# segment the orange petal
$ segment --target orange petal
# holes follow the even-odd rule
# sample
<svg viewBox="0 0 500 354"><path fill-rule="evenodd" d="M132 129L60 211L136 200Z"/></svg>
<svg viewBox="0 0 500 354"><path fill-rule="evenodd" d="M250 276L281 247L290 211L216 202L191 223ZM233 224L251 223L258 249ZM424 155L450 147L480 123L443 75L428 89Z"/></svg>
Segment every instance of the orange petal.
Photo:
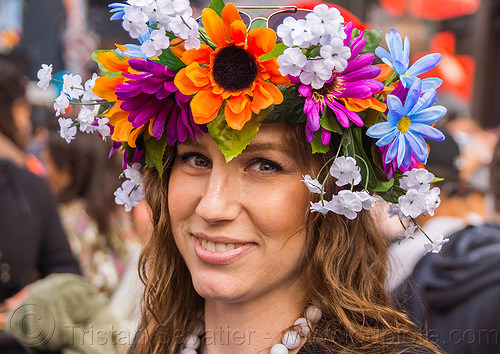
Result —
<svg viewBox="0 0 500 354"><path fill-rule="evenodd" d="M280 104L283 100L283 96L280 90L276 86L272 84L267 82L263 82L262 84L258 85L254 93L251 107L254 113L259 114L260 110L264 109L268 107L272 104Z"/></svg>
<svg viewBox="0 0 500 354"><path fill-rule="evenodd" d="M175 76L174 83L181 93L187 95L191 95L196 93L200 91L200 88L210 84L210 81L208 77L208 73L209 69L201 68L198 63L193 63L187 67L180 70Z"/></svg>
<svg viewBox="0 0 500 354"><path fill-rule="evenodd" d="M264 54L269 53L273 49L276 42L277 37L275 32L271 29L265 28L255 28L250 31L247 41L248 49L252 54L258 57Z"/></svg>
<svg viewBox="0 0 500 354"><path fill-rule="evenodd" d="M236 114L240 114L248 103L250 103L248 99L245 95L240 95L236 96L232 96L229 100L226 101L227 106L226 107L231 110L232 113Z"/></svg>
<svg viewBox="0 0 500 354"><path fill-rule="evenodd" d="M182 57L186 50L184 44L184 42L182 38L175 38L171 40L169 49L170 48L172 50L173 54L177 56L178 58L182 58Z"/></svg>
<svg viewBox="0 0 500 354"><path fill-rule="evenodd" d="M290 86L292 85L288 76L282 76L278 69L279 65L276 58L271 58L273 59L266 60L259 63L260 64L262 68L264 73L268 74L269 78L269 80L275 84L279 85Z"/></svg>
<svg viewBox="0 0 500 354"><path fill-rule="evenodd" d="M250 120L252 116L252 110L249 104L243 104L243 108L241 112L235 113L230 109L229 105L226 105L224 113L225 115L225 119L228 125L233 129L237 130L241 130L246 122ZM245 99L249 103L247 96L242 96L244 101Z"/></svg>
<svg viewBox="0 0 500 354"><path fill-rule="evenodd" d="M192 100L190 105L193 115L194 121L198 124L204 124L209 122L215 118L223 102L223 100L220 95L216 95L211 92L211 90L202 90L195 95Z"/></svg>
<svg viewBox="0 0 500 354"><path fill-rule="evenodd" d="M97 54L96 57L97 61L101 64L108 70L114 72L127 72L129 67L128 61L124 59L121 59L115 55L112 51L107 52L102 52Z"/></svg>
<svg viewBox="0 0 500 354"><path fill-rule="evenodd" d="M218 15L215 11L209 8L205 8L202 13L202 22L206 32L209 37L214 43L218 47L223 47L227 42L227 35L225 30L223 21Z"/></svg>
<svg viewBox="0 0 500 354"><path fill-rule="evenodd" d="M381 72L374 80L380 81L384 81L388 79L394 72L387 64L377 64L377 66L381 68Z"/></svg>
<svg viewBox="0 0 500 354"><path fill-rule="evenodd" d="M95 84L92 90L94 94L103 99L109 101L116 101L117 99L115 92L116 90L116 85L123 83L124 77L120 76L118 77L100 77L96 79Z"/></svg>
<svg viewBox="0 0 500 354"><path fill-rule="evenodd" d="M235 42L237 44L241 44L245 43L247 32L246 26L241 19L238 10L234 4L228 3L223 9L221 14L225 29L228 34L230 40Z"/></svg>
<svg viewBox="0 0 500 354"><path fill-rule="evenodd" d="M228 26L233 22L238 20L241 21L241 17L237 8L233 3L227 3L229 4L225 5L221 13L222 21L223 19L224 24ZM227 31L228 27L226 27Z"/></svg>
<svg viewBox="0 0 500 354"><path fill-rule="evenodd" d="M210 63L210 56L213 51L209 46L205 44L201 44L199 49L192 49L185 51L181 58L182 61L187 65L189 65L194 62L197 62L201 64L209 65Z"/></svg>
<svg viewBox="0 0 500 354"><path fill-rule="evenodd" d="M243 21L239 20L231 23L229 27L228 34L230 39L237 45L244 45L246 40L247 34L247 30L246 26Z"/></svg>

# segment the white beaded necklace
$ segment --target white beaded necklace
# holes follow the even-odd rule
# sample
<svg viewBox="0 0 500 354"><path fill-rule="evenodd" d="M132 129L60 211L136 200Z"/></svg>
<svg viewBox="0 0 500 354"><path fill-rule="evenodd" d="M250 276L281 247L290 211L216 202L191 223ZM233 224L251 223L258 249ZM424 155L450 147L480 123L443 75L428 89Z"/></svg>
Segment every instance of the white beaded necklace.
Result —
<svg viewBox="0 0 500 354"><path fill-rule="evenodd" d="M276 344L271 347L270 354L288 354L290 349L291 350L297 349L301 342L301 336L307 336L310 332L312 324L316 323L321 319L322 313L317 307L309 306L305 312L305 317L298 318L295 322L293 327L298 329L296 330L291 330L284 333L282 338L282 342ZM199 337L204 331L204 327L201 321L193 332L184 339L184 349L182 350L182 354L197 354L197 350L202 342Z"/></svg>

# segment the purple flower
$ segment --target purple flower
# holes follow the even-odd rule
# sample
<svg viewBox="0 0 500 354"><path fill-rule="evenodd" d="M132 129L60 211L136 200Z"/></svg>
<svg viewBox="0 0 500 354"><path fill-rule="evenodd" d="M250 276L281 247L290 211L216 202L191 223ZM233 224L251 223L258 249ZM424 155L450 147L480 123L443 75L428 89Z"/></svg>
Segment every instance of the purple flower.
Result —
<svg viewBox="0 0 500 354"><path fill-rule="evenodd" d="M320 127L321 116L325 108L332 110L339 122L344 128L349 128L350 121L359 126L363 126L364 122L357 113L348 109L342 102L345 99L365 99L384 89L384 84L373 79L379 75L381 70L379 67L372 65L375 55L372 53L359 54L366 44L366 39L364 39L362 30L357 37L352 38L353 25L351 21L344 28L347 37L344 41L344 46L349 46L351 53L346 69L341 72L333 71L332 75L322 88L317 90L308 85L300 85L299 92L306 100L304 107L304 112L307 116L306 131L306 135L308 142L312 141L316 132ZM323 129L321 133L322 144L327 145L330 140L330 131Z"/></svg>
<svg viewBox="0 0 500 354"><path fill-rule="evenodd" d="M117 96L119 100L123 101L120 107L124 111L130 112L128 119L134 127L138 128L143 126L149 122L149 133L159 141L165 133L168 144L172 146L178 141L183 142L189 137L195 139L195 134L202 134L201 127L194 122L189 103L190 96L182 94L174 84L174 79L177 72L166 67L161 64L151 60L130 59L129 64L131 68L141 73L138 74L123 74L127 79L123 85L117 85Z"/></svg>

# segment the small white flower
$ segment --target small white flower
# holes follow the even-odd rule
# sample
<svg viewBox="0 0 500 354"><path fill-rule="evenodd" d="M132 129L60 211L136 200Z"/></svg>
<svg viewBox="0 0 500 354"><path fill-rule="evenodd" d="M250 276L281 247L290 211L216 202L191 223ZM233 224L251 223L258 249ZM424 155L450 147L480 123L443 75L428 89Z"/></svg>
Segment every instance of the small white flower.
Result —
<svg viewBox="0 0 500 354"><path fill-rule="evenodd" d="M321 214L325 215L331 210L327 207L329 206L328 203L330 202L323 201L323 203L320 201L315 203L311 202L309 203L311 204L310 209L311 212L320 212Z"/></svg>
<svg viewBox="0 0 500 354"><path fill-rule="evenodd" d="M339 38L334 38L329 45L322 46L320 49L320 54L324 61L324 65L331 71L335 70L338 72L344 71L347 66L348 62L347 60L351 57L351 51L349 47L343 45L343 41Z"/></svg>
<svg viewBox="0 0 500 354"><path fill-rule="evenodd" d="M198 27L199 27L198 23L195 21L196 25L194 25L192 29L189 31L185 39L184 45L186 50L193 49L199 49L201 44Z"/></svg>
<svg viewBox="0 0 500 354"><path fill-rule="evenodd" d="M362 211L362 203L358 197L352 192L347 190L343 190L338 193L338 195L334 196L331 202L329 202L328 208L335 213L346 216L347 218L351 220L356 218L358 212Z"/></svg>
<svg viewBox="0 0 500 354"><path fill-rule="evenodd" d="M190 4L189 0L157 0L157 12L160 13L165 14L169 16L183 16L187 14L191 15L190 10L191 12Z"/></svg>
<svg viewBox="0 0 500 354"><path fill-rule="evenodd" d="M400 220L407 219L409 218L407 217L401 212L399 204L390 204L389 207L388 211L389 217L398 216L398 217Z"/></svg>
<svg viewBox="0 0 500 354"><path fill-rule="evenodd" d="M279 65L279 69L280 73L284 76L288 75L295 76L299 76L303 68L307 62L307 57L303 53L301 49L293 47L293 48L286 48L282 55L278 56L277 61Z"/></svg>
<svg viewBox="0 0 500 354"><path fill-rule="evenodd" d="M131 180L136 184L142 184L144 180L144 176L143 175L140 171L141 166L139 163L135 163L131 165L127 165L127 167L124 173L126 177L127 178Z"/></svg>
<svg viewBox="0 0 500 354"><path fill-rule="evenodd" d="M428 212L430 216L434 216L434 212L437 207L439 206L441 201L439 197L440 192L440 188L436 187L435 187L426 193L425 202L426 213L427 212Z"/></svg>
<svg viewBox="0 0 500 354"><path fill-rule="evenodd" d="M323 60L309 60L304 67L302 72L300 75L300 80L303 84L307 85L311 85L315 89L321 89L326 81L330 79L332 75L332 71L330 70L324 65Z"/></svg>
<svg viewBox="0 0 500 354"><path fill-rule="evenodd" d="M80 96L83 95L84 89L81 83L82 79L80 75L67 74L63 74L63 92L67 94L70 98L75 99L79 99Z"/></svg>
<svg viewBox="0 0 500 354"><path fill-rule="evenodd" d="M400 240L408 239L413 237L415 231L418 227L415 223L411 222L406 228L405 231L398 234L397 238Z"/></svg>
<svg viewBox="0 0 500 354"><path fill-rule="evenodd" d="M308 48L312 41L313 43L315 38L312 32L310 27L306 21L302 19L297 20L291 16L284 19L283 23L277 27L277 34L282 40L285 45L289 47L297 46L301 48Z"/></svg>
<svg viewBox="0 0 500 354"><path fill-rule="evenodd" d="M61 138L65 139L69 144L75 137L77 130L76 126L73 126L73 122L71 118L59 118L58 120L60 128L59 135L60 133Z"/></svg>
<svg viewBox="0 0 500 354"><path fill-rule="evenodd" d="M442 247L445 243L449 242L449 238L443 238L445 237L441 234L438 238L431 243L431 242L424 244L425 252L425 254L430 253L428 252L434 253L438 253L441 251Z"/></svg>
<svg viewBox="0 0 500 354"><path fill-rule="evenodd" d="M93 87L95 86L95 82L99 76L95 73L93 73L92 77L88 80L85 82L84 87L85 90L82 97L82 102L85 103L91 103L96 101L100 99L100 98L93 93Z"/></svg>
<svg viewBox="0 0 500 354"><path fill-rule="evenodd" d="M415 168L410 171L405 172L403 176L400 181L400 186L404 189L408 190L410 189L414 189L420 192L425 192L429 191L430 187L430 183L432 182L435 177L432 173L424 169L419 169Z"/></svg>
<svg viewBox="0 0 500 354"><path fill-rule="evenodd" d="M38 80L39 78L39 82L37 82L37 86L45 90L49 85L52 78L52 71L53 69L52 64L48 65L46 64L42 64L42 68L38 70L37 75Z"/></svg>
<svg viewBox="0 0 500 354"><path fill-rule="evenodd" d="M354 192L354 196L355 194L361 202L362 204L363 209L367 210L371 210L373 208L374 202L380 199L379 197L375 197L370 195L368 192L364 191L357 191L359 192Z"/></svg>
<svg viewBox="0 0 500 354"><path fill-rule="evenodd" d="M80 111L77 118L80 124L80 131L84 132L85 133L89 133L93 132L98 129L97 128L96 126L92 125L94 123L95 119L95 115L93 110L85 106L83 106L80 110Z"/></svg>
<svg viewBox="0 0 500 354"><path fill-rule="evenodd" d="M339 186L343 186L347 184L351 184L356 185L360 183L361 179L360 168L356 164L356 160L351 157L339 156L341 157L337 157L330 168L330 173L333 177L337 178L336 184Z"/></svg>
<svg viewBox="0 0 500 354"><path fill-rule="evenodd" d="M144 196L143 186L141 184L137 184L133 181L128 179L123 182L121 186L114 192L115 198L115 203L119 205L123 205L126 211L130 212L134 206L136 206L141 201Z"/></svg>
<svg viewBox="0 0 500 354"><path fill-rule="evenodd" d="M325 4L320 4L314 7L313 12L307 14L306 18L307 22L311 28L314 35L317 36L321 36L326 33L337 36L345 40L346 35L343 29L344 19L338 9L334 7L329 7Z"/></svg>
<svg viewBox="0 0 500 354"><path fill-rule="evenodd" d="M100 135L102 136L103 140L106 140L106 136L107 137L111 135L111 129L108 124L109 120L108 118L101 118L97 119L98 124L97 129L98 130Z"/></svg>
<svg viewBox="0 0 500 354"><path fill-rule="evenodd" d="M66 113L66 109L69 107L70 103L68 98L64 93L60 93L62 94L55 100L54 105L54 109L56 112L56 116L59 116Z"/></svg>
<svg viewBox="0 0 500 354"><path fill-rule="evenodd" d="M152 5L157 1L155 0L128 0L128 3L129 5L143 8L148 7Z"/></svg>
<svg viewBox="0 0 500 354"><path fill-rule="evenodd" d="M322 193L322 184L316 179L312 179L310 175L306 174L304 177L304 180L300 180L304 182L311 193L323 194Z"/></svg>
<svg viewBox="0 0 500 354"><path fill-rule="evenodd" d="M161 26L159 29L152 31L150 35L150 39L146 41L142 44L141 49L148 57L156 57L161 54L163 49L167 49L170 44L170 39L166 34L166 30Z"/></svg>
<svg viewBox="0 0 500 354"><path fill-rule="evenodd" d="M124 14L122 26L129 33L132 38L137 38L144 35L148 32L148 23L149 19L147 15L140 7L134 6L125 6L124 9L125 16Z"/></svg>
<svg viewBox="0 0 500 354"><path fill-rule="evenodd" d="M425 211L426 203L426 195L423 193L421 193L414 189L410 189L405 195L399 197L398 202L400 209L404 216L408 217L415 218L422 214L423 211Z"/></svg>

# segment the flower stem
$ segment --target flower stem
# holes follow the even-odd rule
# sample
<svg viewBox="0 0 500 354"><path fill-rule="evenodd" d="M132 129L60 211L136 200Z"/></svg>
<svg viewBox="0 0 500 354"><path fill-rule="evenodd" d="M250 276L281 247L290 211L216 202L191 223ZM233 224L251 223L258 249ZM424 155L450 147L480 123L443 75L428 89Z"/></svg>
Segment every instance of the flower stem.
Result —
<svg viewBox="0 0 500 354"><path fill-rule="evenodd" d="M416 220L412 217L411 218L412 222L414 222L414 223L419 229L426 237L431 243L435 243L433 241L427 234Z"/></svg>

